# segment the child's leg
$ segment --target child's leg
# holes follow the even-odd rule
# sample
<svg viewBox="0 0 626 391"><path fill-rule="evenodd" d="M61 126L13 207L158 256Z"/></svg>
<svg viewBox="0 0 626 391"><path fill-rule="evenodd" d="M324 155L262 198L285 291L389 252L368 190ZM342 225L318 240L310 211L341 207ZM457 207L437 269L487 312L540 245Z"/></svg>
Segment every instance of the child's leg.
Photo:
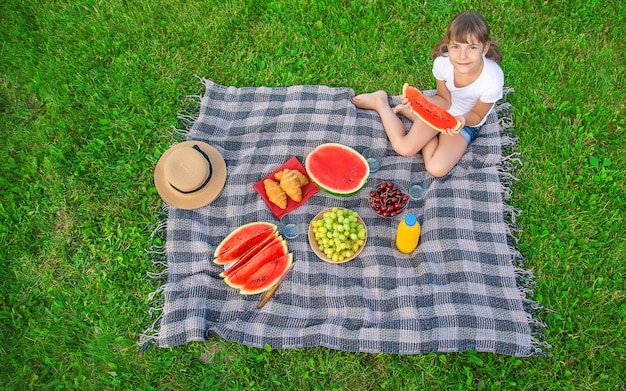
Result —
<svg viewBox="0 0 626 391"><path fill-rule="evenodd" d="M429 173L436 177L440 177L446 175L461 159L467 148L467 142L463 136L459 134L451 136L441 134L437 137L434 137L422 150L426 168Z"/></svg>
<svg viewBox="0 0 626 391"><path fill-rule="evenodd" d="M408 133L406 132L405 125L390 106L388 102L388 94L384 91L376 91L376 92L358 95L352 98L352 102L359 108L375 110L381 118L384 129L393 148L397 153L403 156L412 156L420 151L425 144L438 133L427 125L422 121L418 119L413 123Z"/></svg>
<svg viewBox="0 0 626 391"><path fill-rule="evenodd" d="M351 100L357 108L375 110L381 118L383 126L387 133L391 132L392 134L396 134L396 133L404 135L405 131L404 125L398 116L394 112L389 104L387 92L381 90L375 92L356 95Z"/></svg>

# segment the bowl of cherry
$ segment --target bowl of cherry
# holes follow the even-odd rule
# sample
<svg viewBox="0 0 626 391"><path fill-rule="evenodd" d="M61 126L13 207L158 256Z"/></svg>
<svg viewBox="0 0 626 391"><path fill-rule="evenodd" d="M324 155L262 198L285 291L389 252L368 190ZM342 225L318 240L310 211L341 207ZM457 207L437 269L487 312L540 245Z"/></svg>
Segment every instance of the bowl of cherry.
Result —
<svg viewBox="0 0 626 391"><path fill-rule="evenodd" d="M379 215L385 217L393 217L401 213L405 208L408 203L409 197L402 187L390 181L379 183L369 194L369 206Z"/></svg>

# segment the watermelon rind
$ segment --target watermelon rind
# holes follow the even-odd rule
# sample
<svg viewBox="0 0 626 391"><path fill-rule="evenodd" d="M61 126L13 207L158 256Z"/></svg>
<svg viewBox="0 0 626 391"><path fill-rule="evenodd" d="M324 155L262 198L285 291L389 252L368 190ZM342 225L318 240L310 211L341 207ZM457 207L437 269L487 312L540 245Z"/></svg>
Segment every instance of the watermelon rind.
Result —
<svg viewBox="0 0 626 391"><path fill-rule="evenodd" d="M264 292L270 289L274 284L278 283L286 272L288 272L293 261L293 253L290 253L274 259L264 264L256 272L252 274L241 288L240 293L242 295L252 295ZM260 285L256 285L257 279L263 279L263 283ZM272 269L271 264L275 265L270 275L267 270ZM264 274L266 272L269 277L265 277Z"/></svg>
<svg viewBox="0 0 626 391"><path fill-rule="evenodd" d="M235 229L219 243L214 252L214 263L219 264L224 264L232 262L240 257L257 244L277 231L277 225L269 222L252 222L240 226Z"/></svg>
<svg viewBox="0 0 626 391"><path fill-rule="evenodd" d="M347 197L358 193L368 180L370 172L369 165L364 157L354 149L345 145L337 143L326 143L318 146L308 154L305 160L305 168L310 179L322 190L330 194L341 197ZM316 155L324 153L324 148L335 148L334 151L339 151L346 154L346 159L336 158L329 160L327 167L318 167L312 162L318 160ZM359 167L355 167L351 170L341 170L340 164L349 161L350 156L359 162ZM341 189L337 184L334 187L331 181L339 182L346 188ZM326 170L333 175L325 175L317 170ZM341 172L352 171L351 175L341 175ZM349 187L345 187L350 182L353 184ZM360 172L360 176L357 176L357 171L355 168Z"/></svg>
<svg viewBox="0 0 626 391"><path fill-rule="evenodd" d="M436 110L440 116L445 117L444 120L450 121L454 126L449 127L455 131L458 130L463 126L462 122L441 107L425 99L420 90L405 83L403 86L403 96L407 98L407 92L410 91L424 100L422 104L418 104L426 111ZM446 129L438 126L432 121L416 109L411 102L410 105L411 109L422 121L435 130L441 132Z"/></svg>

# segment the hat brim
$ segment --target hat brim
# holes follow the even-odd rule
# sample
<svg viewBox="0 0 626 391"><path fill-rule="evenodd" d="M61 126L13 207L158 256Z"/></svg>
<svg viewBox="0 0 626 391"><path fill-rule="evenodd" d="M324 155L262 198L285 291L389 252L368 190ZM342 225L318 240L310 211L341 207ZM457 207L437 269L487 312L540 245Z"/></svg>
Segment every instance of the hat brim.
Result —
<svg viewBox="0 0 626 391"><path fill-rule="evenodd" d="M161 198L170 206L183 209L196 209L208 205L219 197L224 187L227 174L227 170L225 161L219 151L212 146L202 141L185 141L175 145L163 153L156 165L154 173L154 183ZM165 162L170 154L177 149L187 147L192 147L196 144L209 158L212 168L212 174L210 179L206 186L199 191L189 194L182 194L171 187L165 176Z"/></svg>

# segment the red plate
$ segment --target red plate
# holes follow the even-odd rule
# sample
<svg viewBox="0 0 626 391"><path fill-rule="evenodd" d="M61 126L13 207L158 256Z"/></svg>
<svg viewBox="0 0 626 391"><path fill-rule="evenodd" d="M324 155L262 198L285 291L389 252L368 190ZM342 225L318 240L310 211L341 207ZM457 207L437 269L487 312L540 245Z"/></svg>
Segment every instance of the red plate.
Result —
<svg viewBox="0 0 626 391"><path fill-rule="evenodd" d="M299 207L318 191L320 190L309 178L303 166L295 156L294 156L270 174L254 184L253 187L260 195L276 218L279 219L286 214L287 214ZM297 170L306 176L310 183L303 187L302 188L303 197L300 202L296 202L288 197L286 210L281 209L276 205L268 200L263 183L264 179L271 179L275 181L274 174L283 170L284 169L288 169Z"/></svg>

